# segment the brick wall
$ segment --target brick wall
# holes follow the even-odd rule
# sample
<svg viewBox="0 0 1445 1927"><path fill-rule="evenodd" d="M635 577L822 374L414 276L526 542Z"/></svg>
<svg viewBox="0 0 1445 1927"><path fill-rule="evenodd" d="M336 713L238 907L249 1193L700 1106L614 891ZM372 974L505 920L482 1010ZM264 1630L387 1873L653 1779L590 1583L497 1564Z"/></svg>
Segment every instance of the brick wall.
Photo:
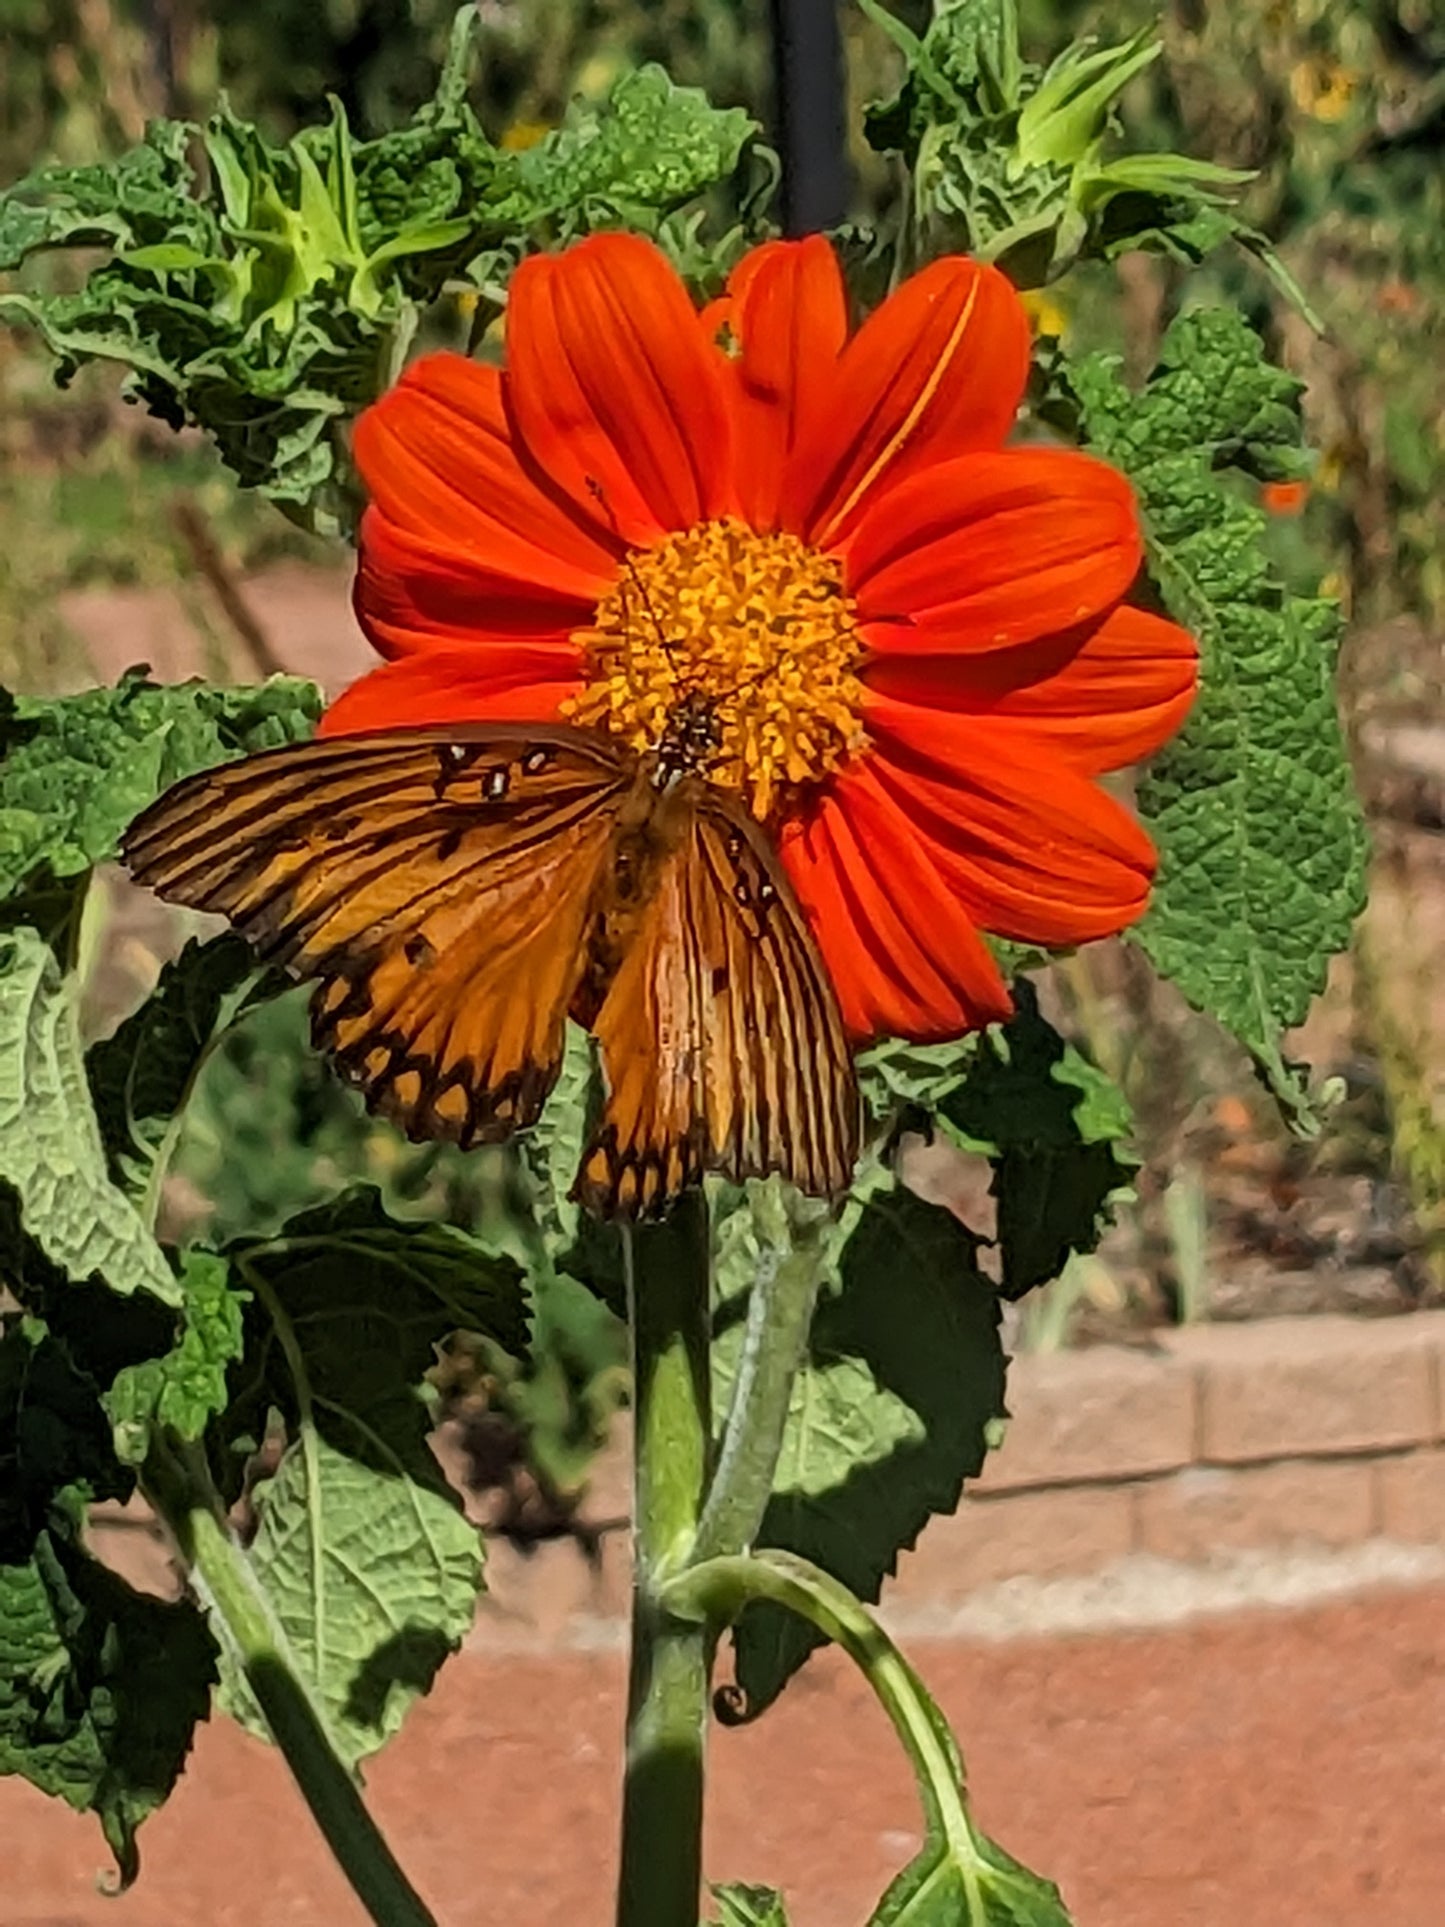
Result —
<svg viewBox="0 0 1445 1927"><path fill-rule="evenodd" d="M1194 1568L1240 1552L1336 1551L1372 1542L1445 1547L1445 1310L1377 1320L1316 1317L1200 1327L1160 1335L1155 1344L1019 1357L1009 1369L1009 1433L955 1516L932 1521L886 1595L895 1612L942 1619L990 1586L1019 1577L1048 1580L1103 1572L1129 1555L1146 1554ZM536 1647L618 1640L627 1602L628 1467L621 1441L600 1460L583 1516L601 1531L599 1557L590 1563L573 1539L551 1540L526 1553L502 1541L489 1546L489 1591L477 1637ZM97 1544L113 1562L154 1580L158 1556L139 1521L111 1517L97 1526Z"/></svg>

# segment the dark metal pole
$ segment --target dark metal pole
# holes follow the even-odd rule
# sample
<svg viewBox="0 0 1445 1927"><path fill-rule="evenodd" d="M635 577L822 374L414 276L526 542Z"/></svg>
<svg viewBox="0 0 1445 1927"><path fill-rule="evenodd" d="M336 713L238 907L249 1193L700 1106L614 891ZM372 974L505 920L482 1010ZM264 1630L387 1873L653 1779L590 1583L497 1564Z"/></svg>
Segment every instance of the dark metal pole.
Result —
<svg viewBox="0 0 1445 1927"><path fill-rule="evenodd" d="M770 0L774 51L774 116L776 141L783 165L782 188L783 224L788 235L798 235L838 225L845 216L848 200L845 124L846 85L837 0Z"/></svg>

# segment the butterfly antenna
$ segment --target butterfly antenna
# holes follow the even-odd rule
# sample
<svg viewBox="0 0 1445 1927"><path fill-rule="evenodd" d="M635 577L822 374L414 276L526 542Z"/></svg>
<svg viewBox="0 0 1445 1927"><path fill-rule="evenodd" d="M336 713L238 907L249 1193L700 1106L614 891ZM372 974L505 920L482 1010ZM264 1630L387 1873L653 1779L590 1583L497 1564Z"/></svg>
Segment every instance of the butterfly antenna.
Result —
<svg viewBox="0 0 1445 1927"><path fill-rule="evenodd" d="M623 546L622 566L641 600L658 642L675 674L681 676L686 664L685 650L678 640L668 637L631 549L626 543L601 483L589 474L585 479L587 488L602 509L614 534Z"/></svg>

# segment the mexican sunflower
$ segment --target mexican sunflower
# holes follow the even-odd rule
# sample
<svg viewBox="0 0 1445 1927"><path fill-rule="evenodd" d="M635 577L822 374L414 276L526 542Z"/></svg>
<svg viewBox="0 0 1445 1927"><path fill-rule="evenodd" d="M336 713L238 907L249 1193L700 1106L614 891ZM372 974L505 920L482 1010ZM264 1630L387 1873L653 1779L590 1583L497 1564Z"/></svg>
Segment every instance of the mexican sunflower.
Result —
<svg viewBox="0 0 1445 1927"><path fill-rule="evenodd" d="M852 1036L942 1039L1007 1016L1011 1000L982 934L1060 947L1119 931L1144 910L1156 857L1147 834L1095 778L1149 754L1181 723L1196 690L1196 648L1184 630L1125 601L1141 564L1141 535L1129 484L1110 466L1075 450L1006 444L1024 391L1031 346L1024 306L1001 272L959 256L939 260L899 287L855 332L833 249L821 238L761 245L735 268L721 299L698 311L665 257L645 239L613 233L522 264L511 285L503 369L446 353L423 357L357 422L354 453L368 492L355 597L360 624L386 661L350 687L325 713L324 735L500 720L599 727L638 751L656 747L684 699L706 698L718 738L708 780L737 792L774 841L815 934Z"/></svg>

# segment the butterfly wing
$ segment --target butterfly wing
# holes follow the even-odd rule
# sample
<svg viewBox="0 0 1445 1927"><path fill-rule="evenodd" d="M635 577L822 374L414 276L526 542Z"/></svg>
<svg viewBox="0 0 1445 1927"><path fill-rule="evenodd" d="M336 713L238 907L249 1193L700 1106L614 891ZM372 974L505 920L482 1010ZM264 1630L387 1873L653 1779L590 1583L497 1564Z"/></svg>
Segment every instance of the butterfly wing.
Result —
<svg viewBox="0 0 1445 1927"><path fill-rule="evenodd" d="M496 726L319 740L247 758L186 779L142 815L125 838L125 855L135 879L175 902L225 915L268 957L299 978L316 979L312 1034L372 1105L418 1138L442 1137L464 1144L497 1140L536 1120L561 1063L566 1015L582 974L594 901L607 870L617 809L629 786L629 770L604 740L576 731Z"/></svg>
<svg viewBox="0 0 1445 1927"><path fill-rule="evenodd" d="M687 817L592 1024L600 1047L609 1095L577 1182L579 1200L603 1214L630 1217L654 1214L709 1169L736 1179L778 1171L805 1192L830 1196L847 1188L859 1152L861 1113L855 1071L833 991L800 907L764 835L741 805L713 786L692 779L662 805L684 809Z"/></svg>

